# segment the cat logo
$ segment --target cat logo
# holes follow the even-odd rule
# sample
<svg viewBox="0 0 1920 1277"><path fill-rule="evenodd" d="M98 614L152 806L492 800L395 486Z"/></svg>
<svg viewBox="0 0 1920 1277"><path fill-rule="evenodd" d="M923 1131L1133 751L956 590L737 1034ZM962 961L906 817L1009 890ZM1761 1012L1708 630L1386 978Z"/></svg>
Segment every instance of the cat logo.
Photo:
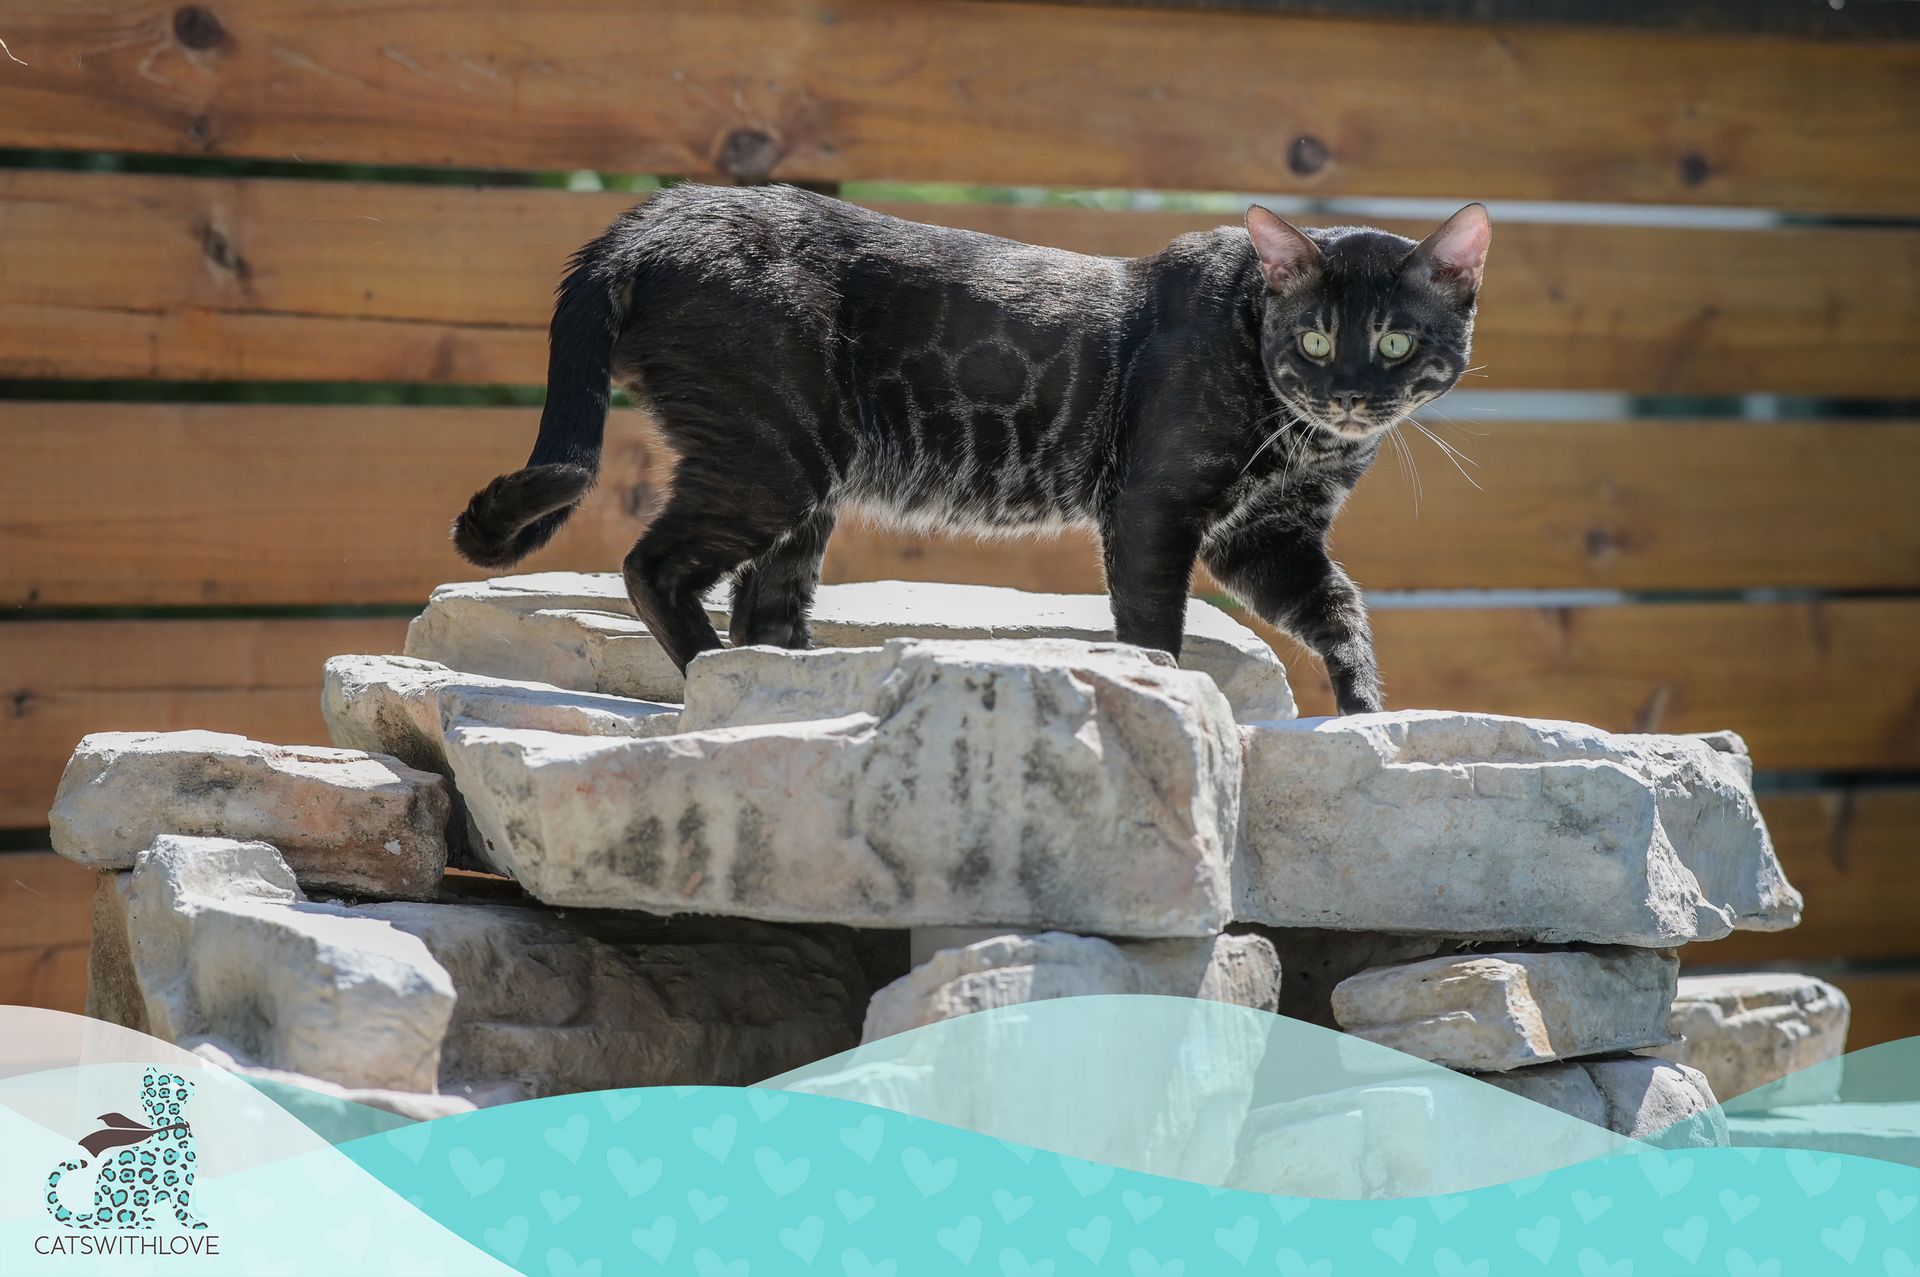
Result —
<svg viewBox="0 0 1920 1277"><path fill-rule="evenodd" d="M141 1095L145 1121L136 1120L116 1111L99 1115L103 1127L78 1141L88 1156L61 1162L47 1177L46 1205L54 1221L67 1229L126 1233L155 1229L157 1212L164 1206L181 1228L201 1236L152 1239L48 1236L35 1240L40 1254L179 1253L217 1253L204 1221L194 1215L190 1206L197 1161L193 1131L183 1112L195 1089L182 1075L150 1067L144 1074ZM90 1206L77 1212L60 1199L62 1176L90 1166L90 1159L99 1166Z"/></svg>

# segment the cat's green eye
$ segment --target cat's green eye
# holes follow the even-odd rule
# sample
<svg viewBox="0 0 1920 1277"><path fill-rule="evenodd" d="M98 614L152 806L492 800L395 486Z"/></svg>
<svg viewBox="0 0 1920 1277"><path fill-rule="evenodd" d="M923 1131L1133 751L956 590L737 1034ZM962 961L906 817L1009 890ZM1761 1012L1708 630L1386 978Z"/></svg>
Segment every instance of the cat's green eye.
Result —
<svg viewBox="0 0 1920 1277"><path fill-rule="evenodd" d="M1332 350L1332 340L1324 333L1317 331L1309 331L1302 334L1299 339L1299 346L1303 353L1312 358L1325 358Z"/></svg>
<svg viewBox="0 0 1920 1277"><path fill-rule="evenodd" d="M1395 360L1405 357L1412 349L1413 339L1408 333L1397 331L1389 331L1381 336L1378 343L1379 354L1386 359Z"/></svg>

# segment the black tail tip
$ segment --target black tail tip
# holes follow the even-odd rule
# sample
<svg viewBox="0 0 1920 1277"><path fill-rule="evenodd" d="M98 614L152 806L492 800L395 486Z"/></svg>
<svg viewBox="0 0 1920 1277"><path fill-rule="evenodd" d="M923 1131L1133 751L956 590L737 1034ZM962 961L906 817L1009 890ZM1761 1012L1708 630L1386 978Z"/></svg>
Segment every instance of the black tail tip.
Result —
<svg viewBox="0 0 1920 1277"><path fill-rule="evenodd" d="M467 507L453 522L451 534L456 551L467 561L484 568L508 568L548 542L594 482L594 472L585 466L558 463L530 466L495 479L473 496Z"/></svg>

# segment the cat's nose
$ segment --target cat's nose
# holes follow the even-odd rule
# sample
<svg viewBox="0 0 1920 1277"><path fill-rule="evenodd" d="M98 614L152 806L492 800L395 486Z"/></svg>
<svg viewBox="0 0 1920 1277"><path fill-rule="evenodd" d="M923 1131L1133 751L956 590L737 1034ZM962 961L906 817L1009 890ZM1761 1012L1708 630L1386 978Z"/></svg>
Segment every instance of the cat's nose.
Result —
<svg viewBox="0 0 1920 1277"><path fill-rule="evenodd" d="M1361 392L1353 391L1336 391L1331 396L1333 403L1350 414L1363 406L1365 401L1364 396Z"/></svg>

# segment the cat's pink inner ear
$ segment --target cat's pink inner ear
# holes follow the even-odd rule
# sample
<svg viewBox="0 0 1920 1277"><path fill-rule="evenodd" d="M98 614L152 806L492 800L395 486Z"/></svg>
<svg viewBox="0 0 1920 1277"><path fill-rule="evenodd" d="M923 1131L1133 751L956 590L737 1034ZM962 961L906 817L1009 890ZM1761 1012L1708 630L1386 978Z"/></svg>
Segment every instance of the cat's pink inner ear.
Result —
<svg viewBox="0 0 1920 1277"><path fill-rule="evenodd" d="M1417 254L1428 262L1435 280L1452 284L1464 292L1477 293L1481 285L1491 234L1490 216L1483 204L1472 203L1458 211L1420 245Z"/></svg>
<svg viewBox="0 0 1920 1277"><path fill-rule="evenodd" d="M1261 270L1270 292L1285 293L1302 281L1317 268L1321 258L1319 247L1300 231L1263 206L1252 205L1246 214L1246 226L1259 260Z"/></svg>

